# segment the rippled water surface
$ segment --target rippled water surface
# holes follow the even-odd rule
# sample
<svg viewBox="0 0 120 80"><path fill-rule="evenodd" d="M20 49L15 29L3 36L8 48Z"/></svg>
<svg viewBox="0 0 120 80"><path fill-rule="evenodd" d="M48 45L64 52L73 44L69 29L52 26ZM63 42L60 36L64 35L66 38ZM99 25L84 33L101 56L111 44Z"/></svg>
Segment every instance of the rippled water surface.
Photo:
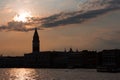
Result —
<svg viewBox="0 0 120 80"><path fill-rule="evenodd" d="M8 69L0 69L0 80L120 80L120 73L99 73L95 71L97 70L91 69L34 69L18 68L20 69L14 68L10 68Z"/></svg>

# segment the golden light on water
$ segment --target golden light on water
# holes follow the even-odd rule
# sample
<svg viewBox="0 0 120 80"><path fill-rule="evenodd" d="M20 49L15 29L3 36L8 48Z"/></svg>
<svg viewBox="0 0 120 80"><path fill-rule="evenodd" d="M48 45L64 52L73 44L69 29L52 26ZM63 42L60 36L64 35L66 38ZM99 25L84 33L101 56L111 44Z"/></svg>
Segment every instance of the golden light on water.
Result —
<svg viewBox="0 0 120 80"><path fill-rule="evenodd" d="M14 16L13 20L19 22L28 22L28 19L33 16L31 14L30 12L22 12L18 13L18 14Z"/></svg>
<svg viewBox="0 0 120 80"><path fill-rule="evenodd" d="M35 80L36 76L37 78L37 74L35 70L36 69L28 69L22 68L20 69L10 69L9 72L9 80Z"/></svg>

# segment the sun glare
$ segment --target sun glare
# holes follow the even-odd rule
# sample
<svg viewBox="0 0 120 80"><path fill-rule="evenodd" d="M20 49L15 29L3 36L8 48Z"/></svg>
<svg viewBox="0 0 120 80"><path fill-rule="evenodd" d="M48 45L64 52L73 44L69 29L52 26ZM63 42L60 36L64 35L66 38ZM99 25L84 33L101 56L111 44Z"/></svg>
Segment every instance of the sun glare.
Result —
<svg viewBox="0 0 120 80"><path fill-rule="evenodd" d="M14 21L21 22L27 22L28 20L28 18L32 17L30 13L28 12L22 12L24 13L20 13L16 15L13 19Z"/></svg>

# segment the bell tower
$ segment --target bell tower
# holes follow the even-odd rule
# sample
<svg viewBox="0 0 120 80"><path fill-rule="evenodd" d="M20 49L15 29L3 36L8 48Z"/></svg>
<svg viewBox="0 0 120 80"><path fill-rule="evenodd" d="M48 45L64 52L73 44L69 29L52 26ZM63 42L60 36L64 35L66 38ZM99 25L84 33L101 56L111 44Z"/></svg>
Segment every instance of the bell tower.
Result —
<svg viewBox="0 0 120 80"><path fill-rule="evenodd" d="M39 42L39 36L37 30L37 28L35 28L35 31L33 36L32 47L32 53L36 53L35 54L40 52L40 51L39 48L40 50L39 44L40 40Z"/></svg>

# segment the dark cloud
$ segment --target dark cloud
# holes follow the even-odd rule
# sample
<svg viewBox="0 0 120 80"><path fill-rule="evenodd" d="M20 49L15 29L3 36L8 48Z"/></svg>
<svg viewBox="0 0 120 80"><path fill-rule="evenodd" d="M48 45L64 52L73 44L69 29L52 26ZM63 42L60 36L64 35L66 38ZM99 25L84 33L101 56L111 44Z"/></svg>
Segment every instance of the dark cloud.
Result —
<svg viewBox="0 0 120 80"><path fill-rule="evenodd" d="M34 28L38 28L38 30L44 30L39 28L40 27L33 27L30 25L33 25L33 23L27 23L23 22L11 21L10 23L9 21L7 25L4 25L0 26L0 31L4 31L2 30L7 31L17 31L26 32L34 30ZM30 26L32 27L31 28L27 28L27 26Z"/></svg>
<svg viewBox="0 0 120 80"><path fill-rule="evenodd" d="M90 19L97 17L111 11L118 10L120 10L120 0L106 0L108 1L104 0L92 0L88 1L84 4L88 4L84 6L83 5L83 10L72 12L66 13L62 13L56 14L46 18L40 19L40 22L42 22L42 25L40 26L48 27L52 27L64 25L73 24L78 24ZM84 7L87 7L87 9L85 8Z"/></svg>
<svg viewBox="0 0 120 80"><path fill-rule="evenodd" d="M52 17L52 21L51 19L50 21L51 17L49 17L45 19L42 20L42 25L40 26L48 27L52 27L64 25L71 24L78 24L83 22L92 18L94 18L101 15L106 13L110 11L117 10L120 8L108 8L106 9L102 9L89 11L84 13L80 13L78 12L80 11L76 12L80 14L73 15L73 13L71 14L69 13L69 17L65 17L68 16L68 14L64 14L64 17L62 13L61 14L61 18L59 15L58 17L53 19Z"/></svg>
<svg viewBox="0 0 120 80"><path fill-rule="evenodd" d="M55 27L64 25L75 24L79 24L85 21L89 20L93 18L95 18L99 16L107 13L108 12L116 10L120 10L120 0L89 0L87 1L80 6L81 7L80 10L71 12L63 12L56 14L53 15L48 17L43 18L35 17L29 18L29 21L26 23L22 22L18 22L12 21L7 23L9 24L1 26L0 27L0 31L4 30L11 31L15 30L16 31L21 31L25 32L29 31L34 30L35 26L36 27L40 29L42 27L48 28L49 27ZM32 27L30 28L27 27Z"/></svg>

